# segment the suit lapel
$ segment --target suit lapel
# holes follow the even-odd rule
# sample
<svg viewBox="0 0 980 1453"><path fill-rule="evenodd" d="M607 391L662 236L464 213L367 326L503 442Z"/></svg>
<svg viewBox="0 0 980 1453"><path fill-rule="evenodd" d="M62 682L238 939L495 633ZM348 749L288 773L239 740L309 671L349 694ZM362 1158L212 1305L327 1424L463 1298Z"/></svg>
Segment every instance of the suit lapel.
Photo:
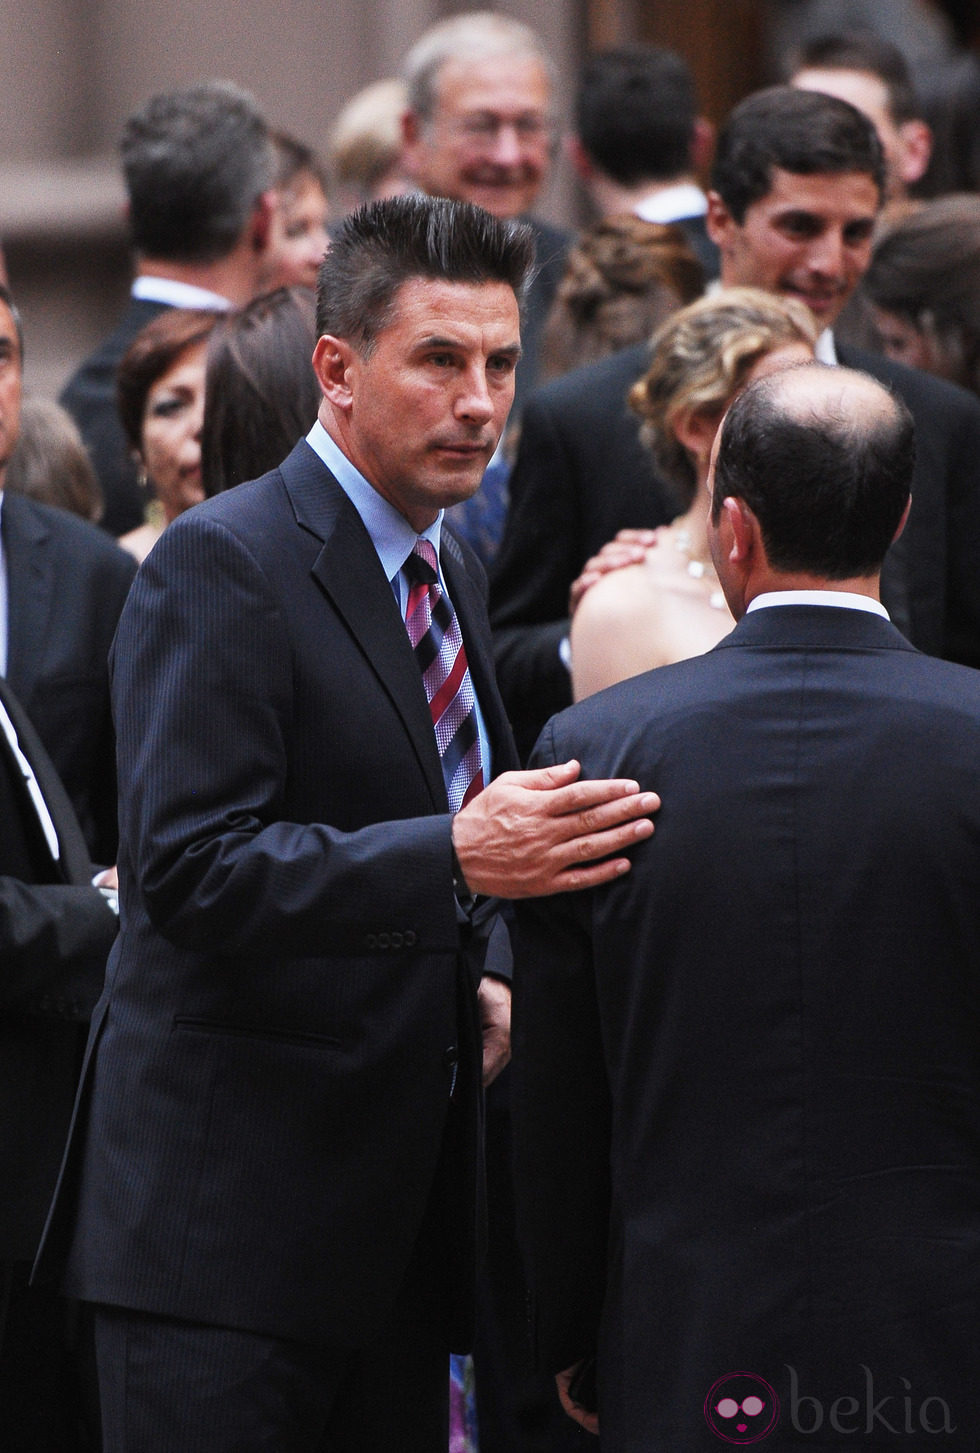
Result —
<svg viewBox="0 0 980 1453"><path fill-rule="evenodd" d="M359 646L367 662L384 687L405 728L419 762L437 812L448 811L446 790L424 687L392 588L385 576L373 544L357 512L338 483L304 440L280 467L299 524L323 542L311 571Z"/></svg>
<svg viewBox="0 0 980 1453"><path fill-rule="evenodd" d="M55 584L51 554L49 548L50 533L40 513L34 510L29 501L8 492L4 496L2 515L2 536L7 568L8 598L8 637L7 676L21 700L28 703L36 681L40 675Z"/></svg>
<svg viewBox="0 0 980 1453"><path fill-rule="evenodd" d="M29 762L56 830L60 850L59 869L68 883L85 884L91 880L92 868L88 851L70 801L37 735L19 702L5 682L0 678L0 698L15 729L19 746ZM0 749L7 753L9 748L5 735L0 730ZM36 811L24 786L23 790L32 814ZM19 767L15 766L14 774L18 781L23 782ZM39 830L40 840L47 846Z"/></svg>

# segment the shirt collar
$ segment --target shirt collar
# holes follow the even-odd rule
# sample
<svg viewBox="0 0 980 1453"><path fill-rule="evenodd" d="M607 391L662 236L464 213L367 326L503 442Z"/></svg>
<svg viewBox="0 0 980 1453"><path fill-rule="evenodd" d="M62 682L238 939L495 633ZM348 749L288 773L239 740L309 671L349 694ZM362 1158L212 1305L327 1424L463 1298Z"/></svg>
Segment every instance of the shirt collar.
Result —
<svg viewBox="0 0 980 1453"><path fill-rule="evenodd" d="M845 591L837 591L830 588L824 590L791 590L767 592L756 596L746 608L746 614L762 608L799 605L833 607L860 610L890 619L887 610L880 602L864 595Z"/></svg>
<svg viewBox="0 0 980 1453"><path fill-rule="evenodd" d="M392 581L411 552L418 537L416 532L402 514L372 486L343 452L318 419L307 436L307 442L335 477L357 511L371 538L388 580ZM441 509L436 520L420 534L432 543L438 560L443 513Z"/></svg>
<svg viewBox="0 0 980 1453"><path fill-rule="evenodd" d="M634 206L634 213L643 220L663 224L693 217L702 216L707 213L707 199L703 191L693 183L685 182L663 188L659 188Z"/></svg>
<svg viewBox="0 0 980 1453"><path fill-rule="evenodd" d="M827 365L836 366L838 361L833 333L830 328L825 328L818 336L814 350L816 361Z"/></svg>
<svg viewBox="0 0 980 1453"><path fill-rule="evenodd" d="M180 281L140 274L134 281L131 288L131 296L135 299L162 303L170 306L191 309L228 311L233 306L228 299L210 290Z"/></svg>

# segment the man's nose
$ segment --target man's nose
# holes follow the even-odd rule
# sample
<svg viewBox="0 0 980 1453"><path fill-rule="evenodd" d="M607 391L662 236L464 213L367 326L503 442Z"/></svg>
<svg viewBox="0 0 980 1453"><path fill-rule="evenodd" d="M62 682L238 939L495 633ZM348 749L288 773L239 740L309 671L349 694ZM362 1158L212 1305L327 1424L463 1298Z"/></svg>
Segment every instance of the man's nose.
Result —
<svg viewBox="0 0 980 1453"><path fill-rule="evenodd" d="M499 166L514 167L520 165L523 157L522 143L516 125L512 122L501 122L495 131L491 153L493 161Z"/></svg>
<svg viewBox="0 0 980 1453"><path fill-rule="evenodd" d="M813 241L809 250L809 263L812 270L828 277L840 277L844 270L845 247L841 233L834 229L829 229Z"/></svg>
<svg viewBox="0 0 980 1453"><path fill-rule="evenodd" d="M485 422L493 417L493 405L485 373L481 366L467 370L463 377L463 385L457 399L456 409L458 416L472 421Z"/></svg>

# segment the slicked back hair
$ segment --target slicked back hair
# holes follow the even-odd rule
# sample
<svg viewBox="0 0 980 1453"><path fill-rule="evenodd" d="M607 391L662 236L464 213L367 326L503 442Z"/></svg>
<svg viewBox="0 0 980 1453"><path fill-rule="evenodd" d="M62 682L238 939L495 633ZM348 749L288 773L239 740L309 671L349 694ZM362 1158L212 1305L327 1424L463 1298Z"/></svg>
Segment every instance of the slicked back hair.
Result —
<svg viewBox="0 0 980 1453"><path fill-rule="evenodd" d="M797 175L865 173L872 179L882 199L885 191L885 168L883 150L873 123L853 106L830 95L778 85L752 94L734 108L719 135L710 182L737 224L743 224L747 208L770 194L774 167Z"/></svg>
<svg viewBox="0 0 980 1453"><path fill-rule="evenodd" d="M136 251L150 258L199 263L211 263L228 255L239 240L261 194L273 185L275 159L267 126L252 95L232 82L216 80L153 96L127 120L120 145L128 194L131 241Z"/></svg>
<svg viewBox="0 0 980 1453"><path fill-rule="evenodd" d="M575 130L590 159L606 174L622 185L632 186L647 180L668 180L689 172L693 163L691 151L697 108L693 79L686 63L676 52L648 45L636 44L599 51L585 62L581 72L575 106Z"/></svg>
<svg viewBox="0 0 980 1453"><path fill-rule="evenodd" d="M822 394L812 405L788 392L799 379L818 370L846 384L850 371L815 363L769 376L749 385L725 415L715 468L711 512L716 523L726 496L744 500L758 519L768 562L778 571L807 573L832 581L876 574L894 537L910 493L915 456L914 425L906 404L875 382L883 407L855 409Z"/></svg>
<svg viewBox="0 0 980 1453"><path fill-rule="evenodd" d="M344 219L322 263L318 277L316 323L318 337L327 334L350 341L366 357L378 335L392 320L397 291L404 283L417 278L464 284L505 283L511 287L521 305L534 259L533 233L525 225L499 220L471 203L411 195L368 203Z"/></svg>

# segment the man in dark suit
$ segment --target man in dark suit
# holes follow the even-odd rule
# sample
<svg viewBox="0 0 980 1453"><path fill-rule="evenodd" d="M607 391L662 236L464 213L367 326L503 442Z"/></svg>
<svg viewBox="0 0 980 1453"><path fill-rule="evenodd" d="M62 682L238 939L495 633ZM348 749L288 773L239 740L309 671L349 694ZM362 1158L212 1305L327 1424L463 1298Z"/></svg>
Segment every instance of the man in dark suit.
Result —
<svg viewBox="0 0 980 1453"><path fill-rule="evenodd" d="M8 290L0 286L0 631L0 672L17 694L54 763L74 807L93 858L106 864L115 862L117 837L114 737L109 703L108 650L135 571L135 562L97 528L67 512L3 490L6 468L19 431L23 342L19 318Z"/></svg>
<svg viewBox="0 0 980 1453"><path fill-rule="evenodd" d="M578 898L519 905L514 969L517 1180L527 1241L538 1356L556 1374L567 1410L594 1429L596 1402L577 1364L596 1352L602 1450L687 1453L761 1440L771 1449L819 1447L896 1446L913 1431L952 1448L973 1448L980 1419L980 1366L974 1329L980 1312L980 1014L980 803L974 763L980 722L980 673L918 654L889 622L879 602L879 567L907 508L915 438L905 406L868 376L812 364L753 384L729 411L713 463L711 550L737 628L709 654L643 675L590 698L549 723L533 760L543 766L574 751L589 773L628 773L655 784L664 799L655 842L637 853L629 880Z"/></svg>
<svg viewBox="0 0 980 1453"><path fill-rule="evenodd" d="M153 96L127 120L121 142L131 239L136 261L136 276L127 310L115 328L80 366L63 390L61 401L78 423L105 495L104 528L118 536L142 524L146 501L117 415L116 370L127 348L145 324L167 306L213 309L243 305L257 292L267 255L273 204L274 158L266 124L251 94L225 81L213 81Z"/></svg>
<svg viewBox="0 0 980 1453"><path fill-rule="evenodd" d="M718 251L706 232L707 198L697 182L697 173L707 168L713 143L713 127L698 113L693 78L685 61L676 52L648 45L636 44L595 52L584 64L579 80L575 108L575 131L570 143L571 158L600 217L632 212L649 222L680 225L708 280L718 276Z"/></svg>
<svg viewBox="0 0 980 1453"><path fill-rule="evenodd" d="M515 757L493 678L479 567L442 525L443 507L475 490L507 416L519 343L518 297L531 261L531 239L468 205L410 197L376 204L343 223L320 272L315 366L324 396L317 424L278 470L203 504L171 526L141 571L114 645L114 699L120 730L122 935L94 1021L76 1131L41 1261L57 1260L68 1229L66 1288L96 1304L106 1451L300 1448L445 1450L449 1348L467 1345L481 1223L480 1087L508 1058L507 942L487 898L579 887L625 870L620 850L648 833L654 799L626 783L578 783L575 763L548 774L508 774Z"/></svg>
<svg viewBox="0 0 980 1453"><path fill-rule="evenodd" d="M708 231L721 250L721 284L757 286L804 300L824 325L817 356L864 369L896 388L914 415L918 442L914 490L916 502L909 529L886 565L882 588L894 619L920 649L969 664L980 664L980 407L975 397L942 380L851 348L835 348L832 325L869 263L872 229L884 193L881 147L869 121L852 107L831 97L780 86L751 96L736 107L719 136L709 197ZM524 415L521 444L511 481L511 510L493 579L491 603L498 677L523 755L548 716L571 701L570 684L557 649L567 633L567 612L553 613L597 546L583 526L605 529L610 540L619 528L656 525L661 496L637 438L639 422L624 405L621 389L629 361L625 354L547 385L530 401ZM532 522L541 516L553 523L547 547ZM647 490L647 516L626 513ZM604 467L603 452L623 466L614 472ZM620 556L625 564L638 557L629 549ZM643 356L638 349L633 358L639 374Z"/></svg>
<svg viewBox="0 0 980 1453"><path fill-rule="evenodd" d="M27 1288L28 1276L55 1183L70 1117L84 1042L84 1027L103 985L105 962L117 929L114 890L93 887L93 868L71 805L41 742L7 684L0 678L0 994L0 1162L3 1166L3 1190L0 1194L0 1421L7 1453L68 1453L97 1446L85 1440L85 1339L66 1304L48 1290ZM97 1440L97 1421L88 1421L88 1433ZM114 874L102 874L99 882L114 883Z"/></svg>

